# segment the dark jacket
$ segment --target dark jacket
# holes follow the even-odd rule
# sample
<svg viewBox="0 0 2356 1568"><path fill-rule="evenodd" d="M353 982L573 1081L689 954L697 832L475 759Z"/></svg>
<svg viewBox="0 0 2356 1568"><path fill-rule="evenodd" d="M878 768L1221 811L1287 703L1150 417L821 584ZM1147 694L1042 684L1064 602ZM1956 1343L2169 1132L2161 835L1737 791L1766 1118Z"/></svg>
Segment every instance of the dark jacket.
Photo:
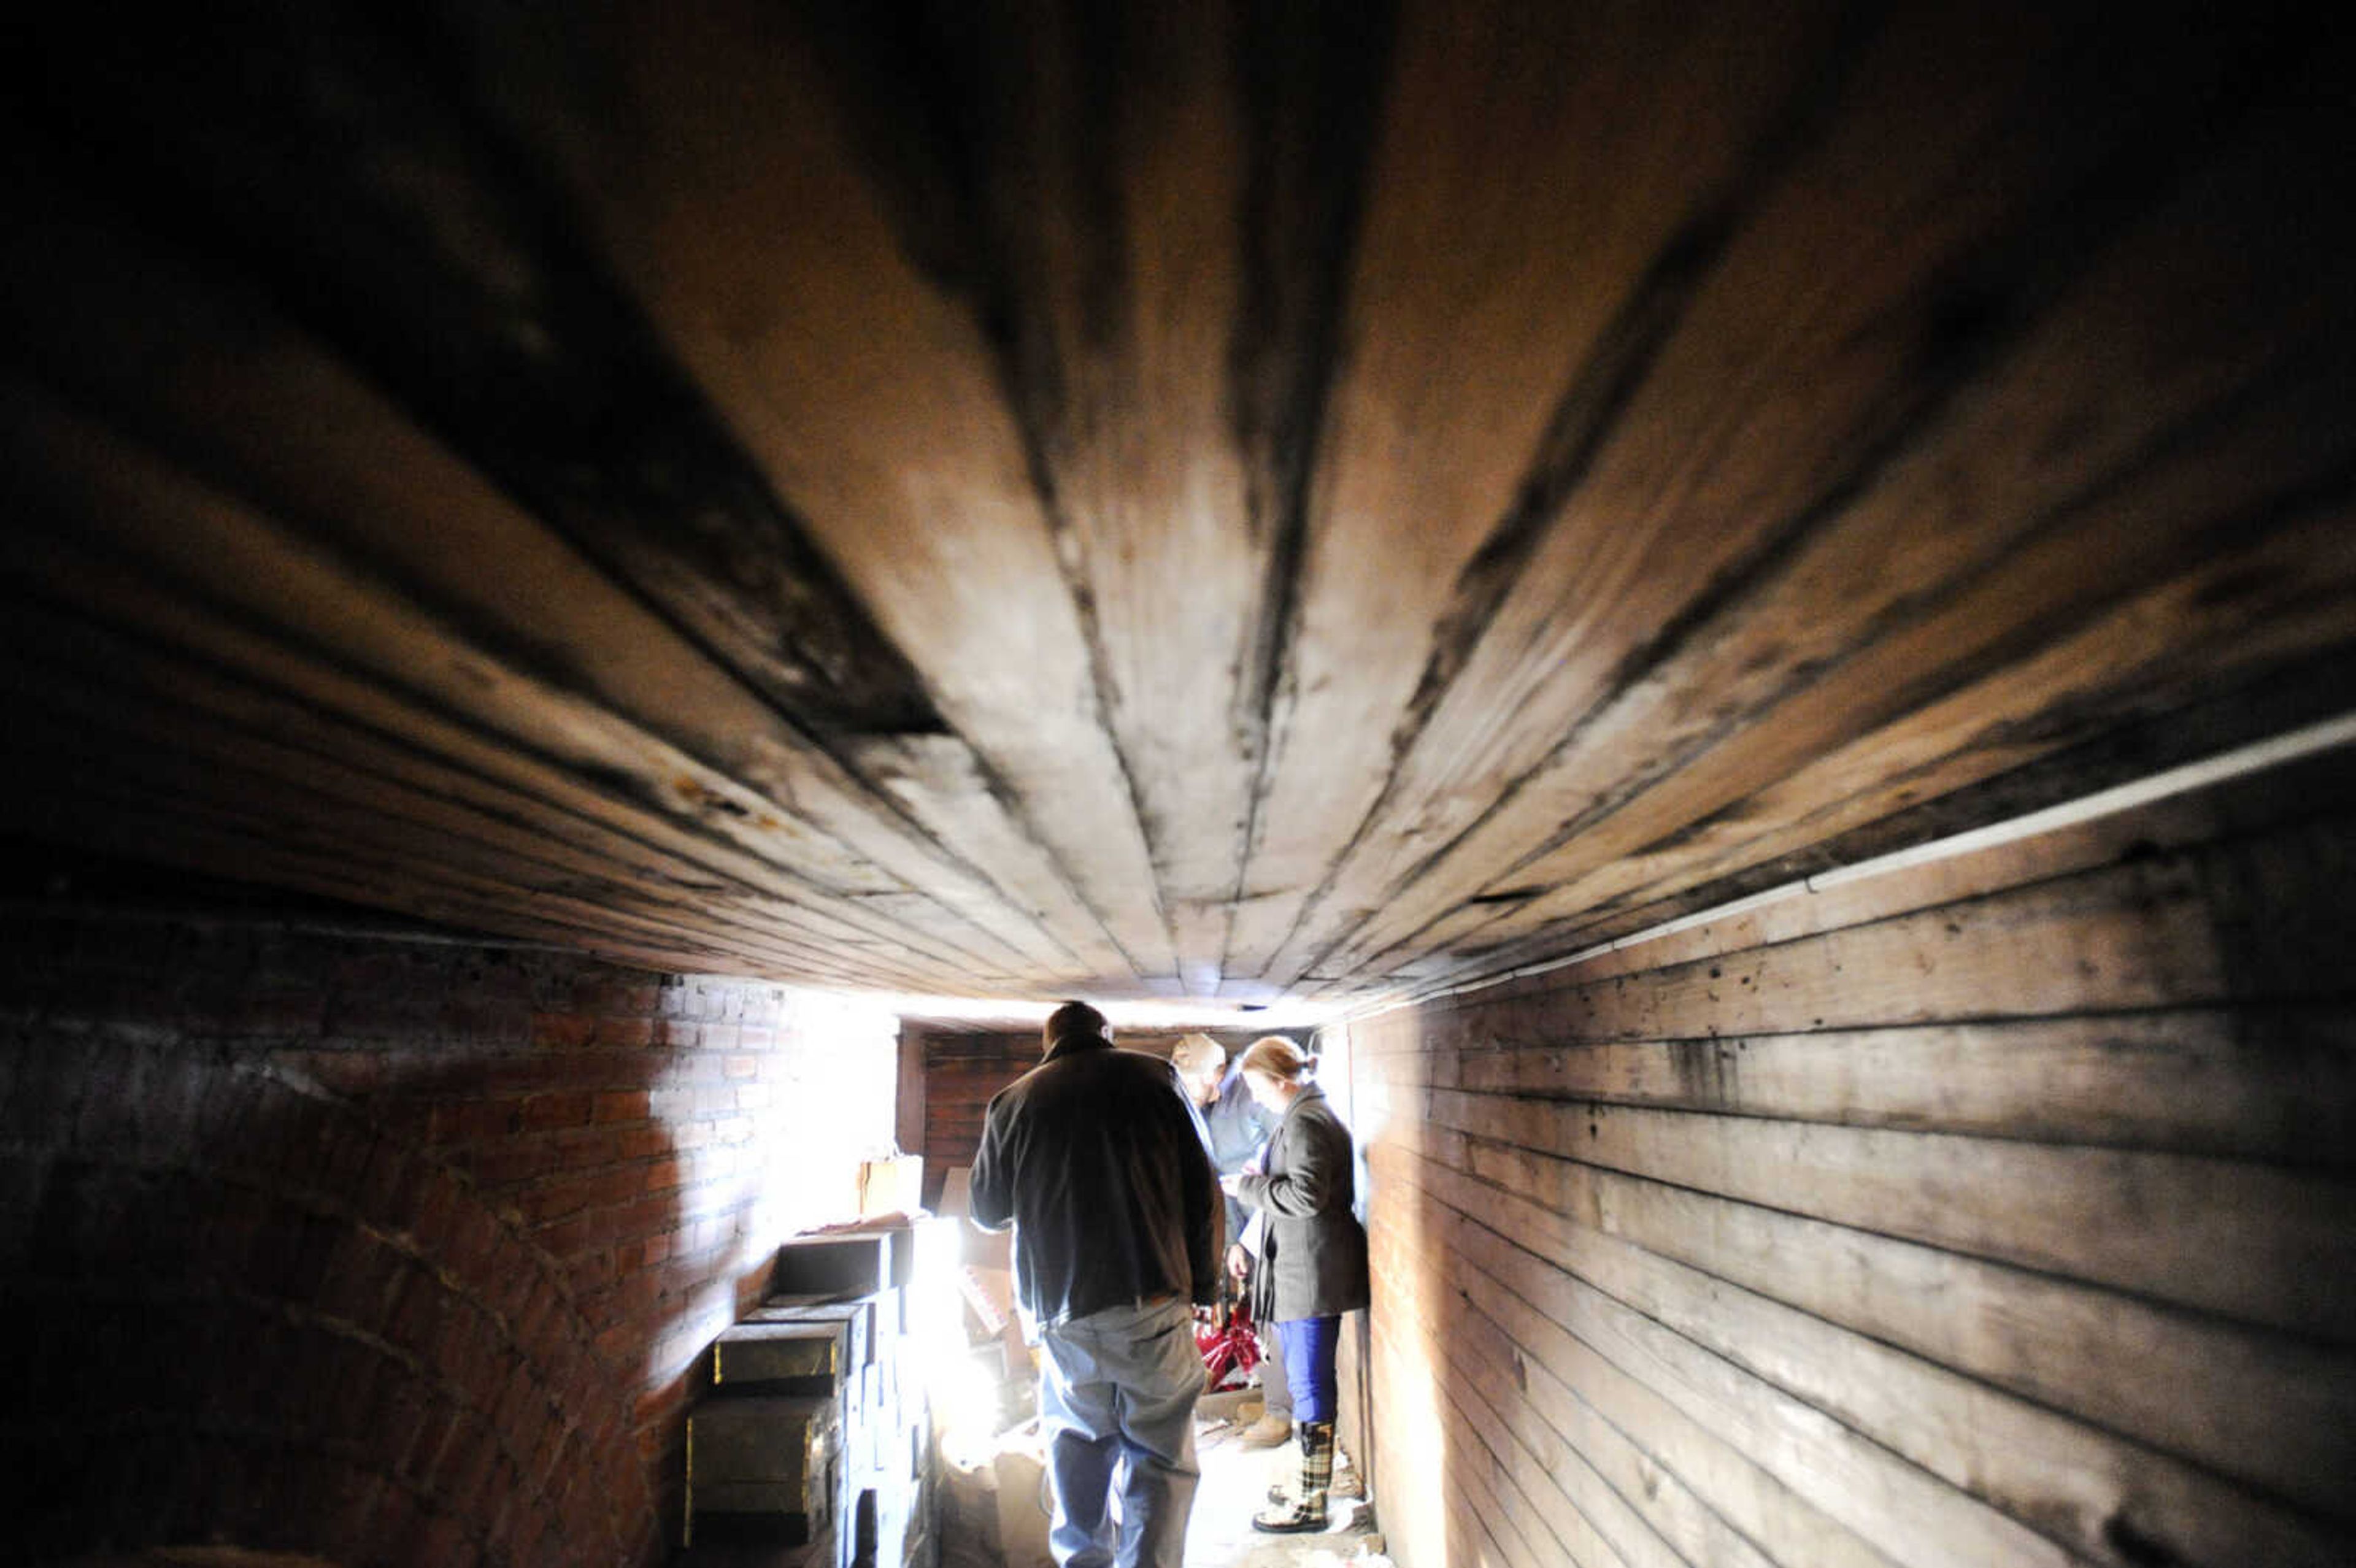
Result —
<svg viewBox="0 0 2356 1568"><path fill-rule="evenodd" d="M970 1216L988 1230L1015 1225L1014 1266L1020 1299L1042 1320L1052 1322L1174 1292L1206 1305L1215 1299L1223 1230L1221 1205L1200 1122L1173 1068L1165 1061L1091 1038L1060 1041L1042 1064L992 1098L970 1179Z"/></svg>
<svg viewBox="0 0 2356 1568"><path fill-rule="evenodd" d="M1366 1307L1370 1298L1366 1236L1354 1211L1355 1177L1351 1138L1320 1088L1311 1084L1292 1102L1268 1144L1262 1174L1243 1178L1240 1195L1247 1205L1266 1211L1267 1222L1254 1280L1253 1313L1264 1323L1337 1315Z"/></svg>

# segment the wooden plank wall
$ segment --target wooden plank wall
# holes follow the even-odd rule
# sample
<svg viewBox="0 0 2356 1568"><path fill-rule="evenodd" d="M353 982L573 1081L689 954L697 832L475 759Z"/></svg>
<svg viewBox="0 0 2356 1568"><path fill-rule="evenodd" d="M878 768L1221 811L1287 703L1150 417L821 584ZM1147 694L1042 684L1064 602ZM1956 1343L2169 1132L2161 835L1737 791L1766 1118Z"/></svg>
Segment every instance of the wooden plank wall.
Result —
<svg viewBox="0 0 2356 1568"><path fill-rule="evenodd" d="M2082 1564L2343 1564L2356 1558L2356 1020L2347 898L2356 763L2330 756L2213 790L1901 871L1846 880L1519 981L1342 1025L1356 1126L1373 1168L1370 1224L1377 1280L1370 1349L1376 1492L1394 1552L1407 1568Z"/></svg>

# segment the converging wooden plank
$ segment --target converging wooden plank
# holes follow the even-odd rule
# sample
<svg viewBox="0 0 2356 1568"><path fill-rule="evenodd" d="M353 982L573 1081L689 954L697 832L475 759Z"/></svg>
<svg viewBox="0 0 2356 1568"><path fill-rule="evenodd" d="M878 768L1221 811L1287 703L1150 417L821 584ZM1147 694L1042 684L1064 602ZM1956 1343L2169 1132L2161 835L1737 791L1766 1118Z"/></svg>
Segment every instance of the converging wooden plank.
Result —
<svg viewBox="0 0 2356 1568"><path fill-rule="evenodd" d="M6 429L24 454L19 475L58 487L9 537L8 570L70 599L109 589L77 556L80 548L32 525L74 525L147 560L147 568L185 593L191 582L301 645L334 650L344 662L370 664L379 681L486 724L527 751L560 758L579 775L626 779L645 803L803 878L809 896L819 901L898 885L765 797L625 722L599 705L513 668L357 571L122 442L59 414L20 386L10 392ZM952 952L985 947L995 939L942 910L924 917Z"/></svg>
<svg viewBox="0 0 2356 1568"><path fill-rule="evenodd" d="M1392 86L1376 146L1311 496L1303 577L1229 972L1289 981L1276 956L1369 813L1390 796L1392 770L1515 575L1589 438L1614 404L1625 366L1648 350L1666 280L1645 270L1709 222L1713 207L1794 93L1804 95L1832 7L1551 7L1509 15L1410 3L1398 18Z"/></svg>
<svg viewBox="0 0 2356 1568"><path fill-rule="evenodd" d="M1969 687L1886 728L1806 760L1776 784L1686 830L1675 848L1622 856L1502 914L1471 921L1501 956L1527 950L1505 943L1575 913L1608 910L1768 859L2020 764L2094 728L2082 715L2146 702L2162 708L2168 691L2241 667L2254 672L2343 643L2356 619L2356 527L2342 498L2240 548L2222 548L2184 577L2109 612L1986 683ZM1922 647L1954 646L1977 605L1969 603L1923 630ZM1611 837L1635 825L1607 823L1566 855L1591 859ZM1462 943L1466 933L1442 924L1419 934L1416 943ZM1821 688L1806 700L1821 709L1838 706L1843 693Z"/></svg>
<svg viewBox="0 0 2356 1568"><path fill-rule="evenodd" d="M2155 584L2280 525L2278 501L2345 473L2356 394L2338 357L2317 345L2356 337L2326 229L2254 258L2244 238L2264 212L2329 199L2288 173L2330 112L2294 94L2289 106L2207 160L2183 189L2136 220L2014 345L1992 326L1971 379L1926 406L1926 425L1865 479L1837 481L1830 520L1738 595L1721 594L1711 621L1656 665L1630 667L1624 689L1594 692L1540 724L1508 688L1465 677L1467 709L1510 739L1562 733L1567 739L1534 777L1514 766L1493 773L1510 796L1445 848L1445 865L1417 867L1330 966L1344 972L1468 898L1495 898L1433 934L1453 943L1491 916L1500 930L1534 929L1594 892L1565 884L1577 869L1698 859L1692 831L1783 819L1742 796L1958 678L1975 658L2015 659L2139 584ZM2034 266L2004 288L2037 300L2051 259L2033 248ZM1937 310L1950 282L1917 284L1908 310ZM2345 613L2315 629L2319 640L2346 638L2356 621ZM1461 741L1437 753L1451 767L1469 753ZM1783 451L1790 443L1748 443L1735 452Z"/></svg>
<svg viewBox="0 0 2356 1568"><path fill-rule="evenodd" d="M0 685L22 705L25 753L41 758L40 788L56 790L48 775L70 756L91 757L80 731L91 731L124 775L149 786L169 777L184 799L226 803L291 825L313 816L392 846L421 876L441 869L517 889L538 917L558 895L583 910L608 902L620 918L659 916L674 952L691 952L700 933L759 972L793 975L806 966L908 986L937 981L942 971L905 964L905 946L854 931L813 932L798 907L744 890L708 884L688 886L660 867L647 871L594 854L444 792L428 770L423 779L404 778L414 767L337 730L325 716L308 715L279 735L223 719L217 692L200 678L171 683L195 702L170 711L154 711L145 699L33 658L0 676ZM84 760L84 770L103 771L103 764Z"/></svg>
<svg viewBox="0 0 2356 1568"><path fill-rule="evenodd" d="M80 395L108 405L212 476L434 603L479 642L655 731L825 829L906 883L926 886L1040 962L1067 966L1073 955L957 856L898 819L888 802L787 723L770 704L659 620L262 305L167 251L91 222L65 218L17 229L8 258L27 299L86 301L134 287L165 291L177 307L163 316L127 316L102 340L83 336L69 353L38 314L23 322L25 340L42 345L44 370Z"/></svg>
<svg viewBox="0 0 2356 1568"><path fill-rule="evenodd" d="M1058 560L1055 539L987 329L955 283L927 275L927 250L898 229L809 35L788 16L740 4L697 11L631 6L585 18L555 48L501 32L499 17L471 17L477 68L493 77L498 110L578 201L603 261L631 285L665 341L895 647L911 661L949 729L965 741L1143 977L1174 987L1176 963L1128 774L1106 719L1087 627ZM923 110L894 134L921 133Z"/></svg>

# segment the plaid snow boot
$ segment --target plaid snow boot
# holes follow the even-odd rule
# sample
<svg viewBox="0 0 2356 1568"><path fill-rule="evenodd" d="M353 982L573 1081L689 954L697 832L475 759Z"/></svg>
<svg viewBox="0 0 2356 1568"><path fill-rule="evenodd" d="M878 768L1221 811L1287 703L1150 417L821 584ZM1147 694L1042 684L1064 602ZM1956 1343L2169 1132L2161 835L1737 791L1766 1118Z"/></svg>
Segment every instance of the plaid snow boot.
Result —
<svg viewBox="0 0 2356 1568"><path fill-rule="evenodd" d="M1327 1498L1333 1477L1335 1437L1333 1421L1296 1424L1301 1458L1300 1498L1288 1508L1280 1506L1254 1515L1253 1529L1263 1533L1286 1534L1325 1531L1328 1522Z"/></svg>

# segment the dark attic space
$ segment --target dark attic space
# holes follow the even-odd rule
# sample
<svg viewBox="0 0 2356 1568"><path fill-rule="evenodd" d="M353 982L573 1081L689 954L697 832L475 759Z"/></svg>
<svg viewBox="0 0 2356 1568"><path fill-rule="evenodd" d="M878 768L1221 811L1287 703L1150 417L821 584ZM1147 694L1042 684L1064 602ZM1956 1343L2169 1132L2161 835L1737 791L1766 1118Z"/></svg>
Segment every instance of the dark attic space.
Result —
<svg viewBox="0 0 2356 1568"><path fill-rule="evenodd" d="M0 133L0 1559L43 1568L2340 1568L2356 1552L2356 23L2347 6L1832 0L1237 0L851 5L834 0L240 0L164 15L49 6L11 27ZM1119 1386L1126 1414L1075 1414L1085 1388Z"/></svg>

